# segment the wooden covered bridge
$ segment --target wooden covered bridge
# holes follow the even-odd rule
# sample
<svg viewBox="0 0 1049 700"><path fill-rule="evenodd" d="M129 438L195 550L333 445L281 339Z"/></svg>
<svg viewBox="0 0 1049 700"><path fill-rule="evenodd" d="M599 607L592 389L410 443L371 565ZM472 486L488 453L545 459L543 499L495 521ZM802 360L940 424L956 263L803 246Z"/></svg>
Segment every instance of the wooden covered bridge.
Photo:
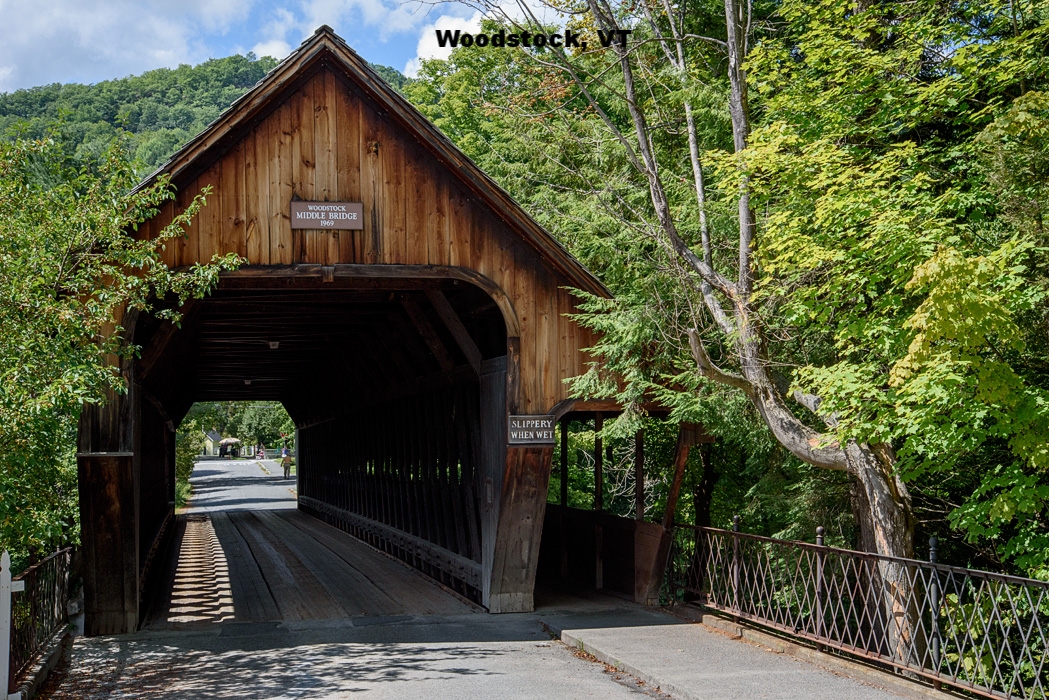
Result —
<svg viewBox="0 0 1049 700"><path fill-rule="evenodd" d="M184 307L181 327L144 315L121 320L142 354L123 366L130 391L101 407L86 406L81 419L78 454L88 634L131 632L140 624L146 595L173 528L175 428L196 400L279 400L298 426L298 507L404 560L494 612L530 611L547 499L555 420L616 407L570 401L563 380L584 372L592 334L565 316L577 310L568 286L607 296L602 285L325 26L178 154L165 167L180 195L139 232L152 237L201 189L211 188L206 207L163 255L174 269L209 262L213 255L235 252L247 261L238 271L223 274L216 292Z"/></svg>

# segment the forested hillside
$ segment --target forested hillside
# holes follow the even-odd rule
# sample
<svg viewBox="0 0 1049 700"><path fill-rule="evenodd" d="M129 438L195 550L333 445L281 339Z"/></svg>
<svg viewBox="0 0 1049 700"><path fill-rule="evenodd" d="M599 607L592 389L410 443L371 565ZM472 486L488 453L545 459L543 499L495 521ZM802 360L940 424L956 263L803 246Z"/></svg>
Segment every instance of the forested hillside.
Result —
<svg viewBox="0 0 1049 700"><path fill-rule="evenodd" d="M94 85L72 84L52 84L0 94L0 133L9 138L16 135L39 136L60 121L67 143L76 153L97 155L103 152L121 128L132 134L131 144L137 167L142 173L150 172L163 163L172 152L202 130L278 63L272 57L258 57L250 54L210 60L197 66L182 65L175 69L157 69L140 75L101 82ZM395 88L402 89L407 79L392 67L373 65L374 69Z"/></svg>

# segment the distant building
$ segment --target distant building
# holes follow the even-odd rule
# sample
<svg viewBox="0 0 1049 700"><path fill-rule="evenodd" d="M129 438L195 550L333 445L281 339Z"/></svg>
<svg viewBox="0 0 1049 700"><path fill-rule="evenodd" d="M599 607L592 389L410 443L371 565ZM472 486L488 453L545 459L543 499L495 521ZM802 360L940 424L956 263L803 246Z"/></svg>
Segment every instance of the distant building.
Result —
<svg viewBox="0 0 1049 700"><path fill-rule="evenodd" d="M218 456L220 447L219 443L222 439L222 435L218 432L214 430L204 431L205 435L205 455L209 455Z"/></svg>

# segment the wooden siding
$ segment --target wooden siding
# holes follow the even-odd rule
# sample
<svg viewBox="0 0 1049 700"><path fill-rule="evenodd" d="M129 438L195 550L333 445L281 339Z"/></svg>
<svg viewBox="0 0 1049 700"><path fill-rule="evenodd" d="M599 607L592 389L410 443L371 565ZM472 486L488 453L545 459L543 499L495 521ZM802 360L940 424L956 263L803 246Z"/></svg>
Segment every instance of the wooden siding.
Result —
<svg viewBox="0 0 1049 700"><path fill-rule="evenodd" d="M165 262L176 267L210 260L215 255L233 252L245 257L250 265L332 264L346 263L457 266L475 270L499 286L509 296L520 322L521 412L544 413L567 396L562 379L584 373L588 357L582 350L593 343L592 334L564 316L577 310L572 295L561 287L573 284L521 236L516 234L421 143L383 115L380 109L344 76L321 67L194 179L179 186L178 206L183 207L196 192L211 187L206 206L181 238L166 246ZM364 202L364 229L360 231L291 230L289 208L292 199ZM171 220L175 208L169 204L142 232L151 237Z"/></svg>

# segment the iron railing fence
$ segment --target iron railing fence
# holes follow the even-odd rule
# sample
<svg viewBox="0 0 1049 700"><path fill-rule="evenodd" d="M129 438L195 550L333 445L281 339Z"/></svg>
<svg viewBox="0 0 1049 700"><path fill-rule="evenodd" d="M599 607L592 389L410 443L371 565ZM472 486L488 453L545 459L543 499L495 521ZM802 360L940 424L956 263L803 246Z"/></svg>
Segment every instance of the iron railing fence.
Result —
<svg viewBox="0 0 1049 700"><path fill-rule="evenodd" d="M890 665L909 673L988 697L1046 700L1049 683L1049 583L1035 580L944 565L935 562L936 542L932 539L930 562L889 557L823 546L821 527L815 544L780 540L721 529L677 526L667 576L674 599L695 599L710 608L828 647Z"/></svg>
<svg viewBox="0 0 1049 700"><path fill-rule="evenodd" d="M68 620L69 586L69 575L73 548L65 548L51 555L14 578L25 582L25 591L13 594L12 607L9 685L8 692L13 692L21 678L42 648Z"/></svg>

